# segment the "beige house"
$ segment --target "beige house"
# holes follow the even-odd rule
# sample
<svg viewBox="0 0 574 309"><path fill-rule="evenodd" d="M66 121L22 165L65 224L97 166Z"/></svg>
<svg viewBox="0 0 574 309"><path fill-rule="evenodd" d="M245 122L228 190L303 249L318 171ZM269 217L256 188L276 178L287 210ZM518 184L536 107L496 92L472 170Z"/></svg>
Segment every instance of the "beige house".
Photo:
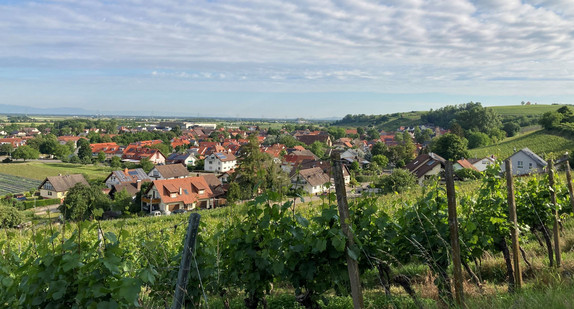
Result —
<svg viewBox="0 0 574 309"><path fill-rule="evenodd" d="M89 184L86 180L82 174L70 174L72 175L49 176L42 182L38 188L41 197L51 199L55 198L64 199L69 189L73 187L79 183L89 186Z"/></svg>

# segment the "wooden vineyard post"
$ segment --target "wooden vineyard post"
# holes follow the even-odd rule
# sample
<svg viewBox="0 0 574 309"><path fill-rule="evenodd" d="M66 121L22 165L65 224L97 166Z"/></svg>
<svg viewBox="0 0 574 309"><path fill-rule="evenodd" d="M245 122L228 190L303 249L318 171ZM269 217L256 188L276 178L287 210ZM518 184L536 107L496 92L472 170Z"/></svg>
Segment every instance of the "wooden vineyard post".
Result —
<svg viewBox="0 0 574 309"><path fill-rule="evenodd" d="M505 160L506 179L507 183L507 198L509 210L509 219L512 225L511 231L512 245L514 266L515 286L516 290L520 289L522 284L522 276L520 264L519 245L519 233L517 220L515 199L513 178L512 171L512 163L510 159Z"/></svg>
<svg viewBox="0 0 574 309"><path fill-rule="evenodd" d="M446 183L448 207L448 220L450 232L451 245L452 249L453 265L454 278L455 296L458 306L464 307L464 296L463 283L460 248L458 228L456 204L456 196L454 184L453 169L453 164L451 160L447 161L445 170L446 174Z"/></svg>
<svg viewBox="0 0 574 309"><path fill-rule="evenodd" d="M574 212L574 191L572 183L571 169L568 159L566 162L566 170L567 184L569 192L570 200L572 208L573 214Z"/></svg>
<svg viewBox="0 0 574 309"><path fill-rule="evenodd" d="M548 162L548 169L550 190L551 204L552 202L554 213L554 224L553 228L555 252L556 266L558 269L561 265L560 239L559 228L559 218L556 199L555 185L554 168L554 164L551 158Z"/></svg>
<svg viewBox="0 0 574 309"><path fill-rule="evenodd" d="M346 243L345 252L351 288L353 303L355 309L363 308L364 306L363 297L360 282L358 263L348 254L349 247L354 245L354 236L348 224L350 220L346 192L342 168L342 164L340 160L340 154L333 154L333 174L335 185L341 228L347 239Z"/></svg>
<svg viewBox="0 0 574 309"><path fill-rule="evenodd" d="M189 274L191 266L191 261L195 247L196 238L201 215L197 213L192 213L189 218L189 223L184 244L184 248L180 265L174 298L172 309L179 309L184 307L184 299L187 291L186 289L189 277Z"/></svg>

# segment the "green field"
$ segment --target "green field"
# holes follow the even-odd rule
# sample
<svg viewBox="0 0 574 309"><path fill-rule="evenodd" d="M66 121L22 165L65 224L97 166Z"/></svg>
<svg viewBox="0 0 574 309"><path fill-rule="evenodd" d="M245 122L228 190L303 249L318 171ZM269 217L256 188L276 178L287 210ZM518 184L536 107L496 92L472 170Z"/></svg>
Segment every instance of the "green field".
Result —
<svg viewBox="0 0 574 309"><path fill-rule="evenodd" d="M505 140L498 144L470 150L471 157L482 157L490 155L495 155L497 158L504 159L514 153L514 149L519 150L526 147L542 157L545 155L552 153L556 155L562 154L566 152L570 152L574 150L574 140L550 133L544 130L540 130L522 134Z"/></svg>
<svg viewBox="0 0 574 309"><path fill-rule="evenodd" d="M56 176L60 174L84 174L90 179L101 178L105 177L110 173L111 169L109 167L64 163L53 163L34 161L29 162L0 163L0 173L39 180L43 180L48 176Z"/></svg>
<svg viewBox="0 0 574 309"><path fill-rule="evenodd" d="M5 174L0 174L0 196L2 196L11 193L20 193L28 191L36 188L40 185L40 181L33 179L17 176Z"/></svg>
<svg viewBox="0 0 574 309"><path fill-rule="evenodd" d="M498 114L503 117L508 116L519 116L540 115L546 112L555 111L564 105L545 105L539 104L537 105L519 105L501 106L497 106L487 107L494 110Z"/></svg>

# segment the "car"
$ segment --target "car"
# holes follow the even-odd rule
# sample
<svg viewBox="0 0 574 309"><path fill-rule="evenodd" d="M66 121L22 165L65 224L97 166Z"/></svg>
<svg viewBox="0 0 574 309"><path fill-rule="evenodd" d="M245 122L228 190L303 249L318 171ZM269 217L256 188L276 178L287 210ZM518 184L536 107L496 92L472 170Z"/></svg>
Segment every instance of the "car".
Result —
<svg viewBox="0 0 574 309"><path fill-rule="evenodd" d="M151 216L160 216L163 214L158 210L153 211L151 212Z"/></svg>
<svg viewBox="0 0 574 309"><path fill-rule="evenodd" d="M187 211L183 209L178 209L174 210L170 213L173 214L177 214L186 213Z"/></svg>

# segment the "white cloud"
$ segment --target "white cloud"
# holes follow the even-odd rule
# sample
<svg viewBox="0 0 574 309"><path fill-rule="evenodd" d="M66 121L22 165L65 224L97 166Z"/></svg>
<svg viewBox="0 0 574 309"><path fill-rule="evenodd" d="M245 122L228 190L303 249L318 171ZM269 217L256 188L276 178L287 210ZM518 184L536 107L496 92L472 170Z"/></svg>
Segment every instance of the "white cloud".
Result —
<svg viewBox="0 0 574 309"><path fill-rule="evenodd" d="M260 88L267 82L293 83L293 89L353 90L386 91L397 89L428 91L437 88L454 92L471 89L498 89L501 77L507 78L506 84L513 83L512 91L545 91L545 83L528 82L528 78L539 79L571 80L574 69L574 5L571 1L547 0L411 0L407 1L343 0L270 0L172 1L160 0L111 2L112 1L35 1L0 5L0 64L15 64L14 59L21 59L25 66L83 66L100 70L141 69L156 78L226 82L257 81Z"/></svg>

